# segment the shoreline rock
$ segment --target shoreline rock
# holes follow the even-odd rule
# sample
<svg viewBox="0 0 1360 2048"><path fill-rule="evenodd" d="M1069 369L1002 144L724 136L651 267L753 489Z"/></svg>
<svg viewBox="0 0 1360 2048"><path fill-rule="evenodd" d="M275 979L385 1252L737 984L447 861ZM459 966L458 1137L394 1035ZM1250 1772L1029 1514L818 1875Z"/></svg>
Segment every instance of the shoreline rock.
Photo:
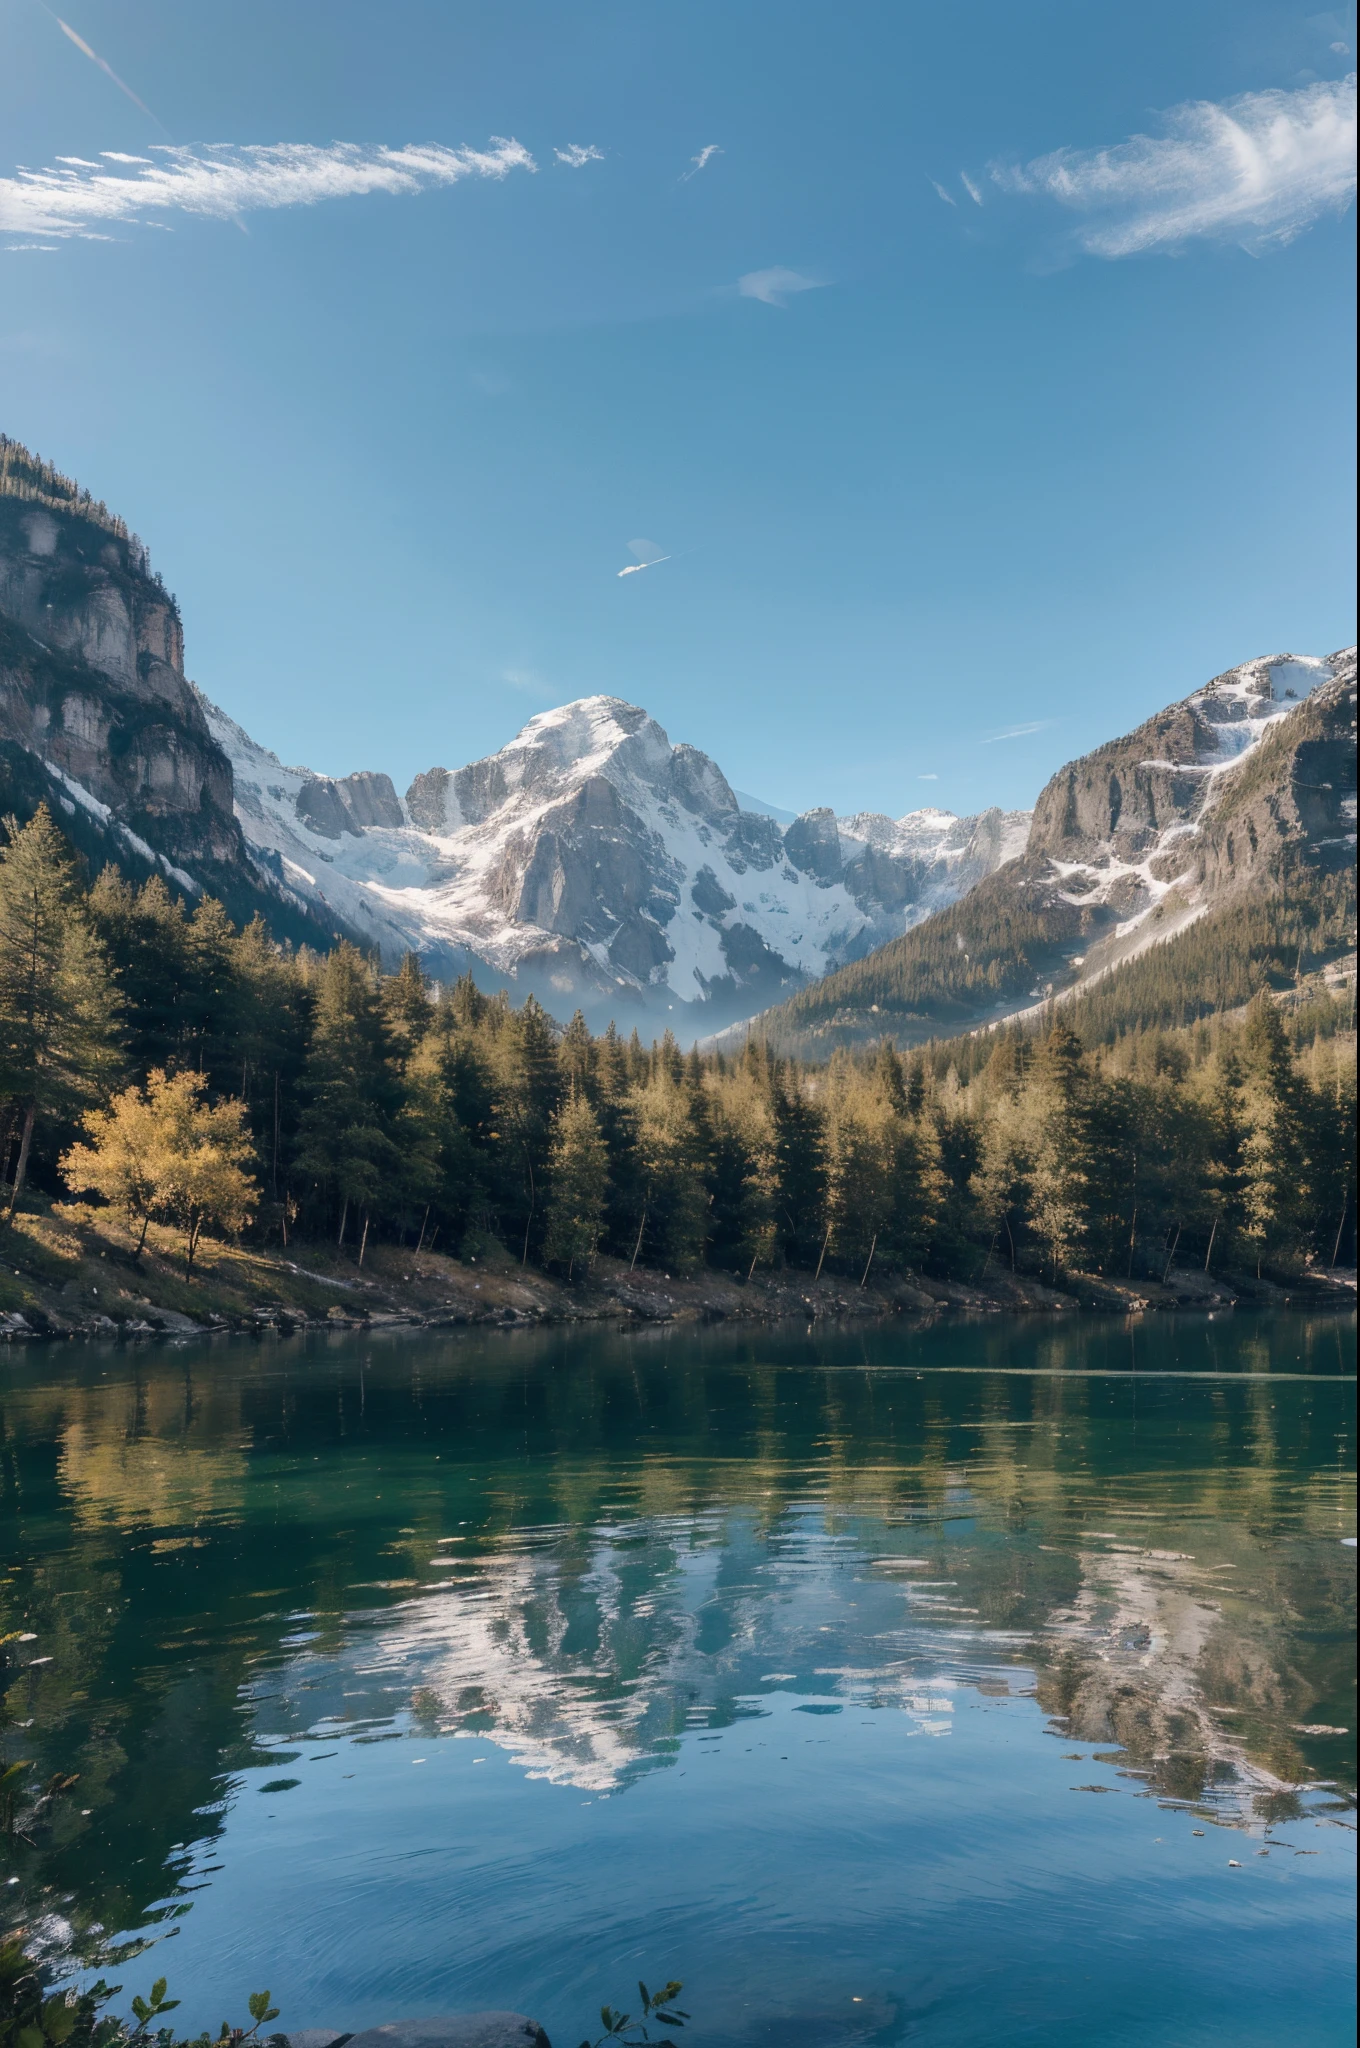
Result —
<svg viewBox="0 0 1360 2048"><path fill-rule="evenodd" d="M459 2015L442 2015L389 2023L355 2032L326 2028L300 2029L272 2039L285 2041L288 2048L552 2048L545 2031L534 2021L518 2013L491 2011Z"/></svg>

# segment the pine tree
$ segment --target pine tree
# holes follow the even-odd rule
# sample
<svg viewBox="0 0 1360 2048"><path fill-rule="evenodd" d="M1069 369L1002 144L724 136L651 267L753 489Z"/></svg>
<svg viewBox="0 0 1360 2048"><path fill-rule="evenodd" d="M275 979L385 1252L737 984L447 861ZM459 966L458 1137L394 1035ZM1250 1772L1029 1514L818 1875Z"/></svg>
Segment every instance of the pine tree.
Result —
<svg viewBox="0 0 1360 2048"><path fill-rule="evenodd" d="M1295 1069L1278 1011L1270 996L1262 994L1251 1005L1242 1039L1243 1104L1242 1191L1244 1229L1259 1274L1265 1259L1293 1260L1311 1248L1309 1227L1315 1207L1308 1144L1311 1105L1307 1086Z"/></svg>
<svg viewBox="0 0 1360 2048"><path fill-rule="evenodd" d="M770 1264L776 1245L774 1209L779 1187L775 1124L767 1090L749 1064L727 1074L715 1065L702 1092L706 1100L707 1183L711 1193L710 1256L717 1265L749 1275L757 1264Z"/></svg>
<svg viewBox="0 0 1360 2048"><path fill-rule="evenodd" d="M266 1164L268 1191L273 1201L287 1200L286 1166L295 1142L301 1080L311 1020L311 997L298 961L272 940L258 913L233 944L233 966L237 989L238 1035L231 1049L231 1072L243 1096L248 1104L261 1155Z"/></svg>
<svg viewBox="0 0 1360 2048"><path fill-rule="evenodd" d="M502 1215L512 1244L517 1244L522 1264L542 1241L546 1175L553 1120L562 1096L562 1079L552 1021L533 995L518 1013L514 1013L498 1041L497 1116L509 1145L503 1157L503 1174L500 1191Z"/></svg>
<svg viewBox="0 0 1360 2048"><path fill-rule="evenodd" d="M694 1124L692 1095L672 1074L670 1061L662 1063L656 1077L633 1091L632 1101L641 1201L637 1246L661 1260L668 1270L689 1273L702 1264L707 1234L709 1198L702 1174L702 1160Z"/></svg>
<svg viewBox="0 0 1360 2048"><path fill-rule="evenodd" d="M382 1007L387 1026L388 1042L397 1065L404 1068L430 1028L434 1015L429 982L416 953L409 951L404 954L397 973L384 979L382 985Z"/></svg>
<svg viewBox="0 0 1360 2048"><path fill-rule="evenodd" d="M1080 1043L1064 1022L1056 1021L1039 1048L1022 1103L1033 1137L1029 1179L1030 1219L1038 1235L1046 1242L1054 1274L1073 1263L1085 1251L1089 1237L1093 1166L1088 1081Z"/></svg>
<svg viewBox="0 0 1360 2048"><path fill-rule="evenodd" d="M197 1061L185 1055L195 1009L192 994L195 977L182 901L172 896L160 876L153 876L136 892L113 867L106 867L90 894L90 914L94 930L105 947L126 1000L129 1024L128 1053L134 1071L145 1074L153 1067L170 1069Z"/></svg>
<svg viewBox="0 0 1360 2048"><path fill-rule="evenodd" d="M595 1062L595 1046L582 1012L578 1009L573 1015L563 1034L558 1050L563 1086L569 1096L573 1091L594 1094Z"/></svg>
<svg viewBox="0 0 1360 2048"><path fill-rule="evenodd" d="M572 1091L554 1115L549 1163L545 1256L551 1261L566 1265L569 1282L577 1265L588 1267L596 1252L604 1223L608 1177L608 1158L597 1117L583 1089Z"/></svg>
<svg viewBox="0 0 1360 2048"><path fill-rule="evenodd" d="M904 1122L873 1070L867 1073L839 1052L832 1060L827 1083L828 1213L831 1252L851 1271L866 1277L881 1246L886 1256L897 1196L894 1175Z"/></svg>
<svg viewBox="0 0 1360 2048"><path fill-rule="evenodd" d="M9 844L0 849L0 1100L12 1102L19 1133L19 1153L5 1214L13 1216L27 1176L35 1128L41 1123L67 1122L108 1088L121 1062L117 1036L118 1002L104 951L91 931L71 852L44 802L24 827L11 817L3 823Z"/></svg>
<svg viewBox="0 0 1360 2048"><path fill-rule="evenodd" d="M367 1209L377 1201L399 1158L392 1132L400 1094L389 1067L381 1006L370 968L354 947L344 942L327 958L319 977L312 1037L303 1082L307 1103L299 1123L298 1167L322 1185L329 1199L339 1203L338 1242L343 1244L351 1205Z"/></svg>
<svg viewBox="0 0 1360 2048"><path fill-rule="evenodd" d="M775 1129L775 1169L774 1222L782 1257L795 1266L815 1267L826 1240L827 1156L824 1116L802 1087L801 1075L786 1071L774 1078L772 1104Z"/></svg>

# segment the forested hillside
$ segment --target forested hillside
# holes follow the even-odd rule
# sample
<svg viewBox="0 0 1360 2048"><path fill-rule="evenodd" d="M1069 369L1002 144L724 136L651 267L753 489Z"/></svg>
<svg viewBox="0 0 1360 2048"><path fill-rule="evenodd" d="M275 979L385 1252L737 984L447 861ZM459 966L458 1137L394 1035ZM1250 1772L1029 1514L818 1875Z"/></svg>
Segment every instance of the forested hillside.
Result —
<svg viewBox="0 0 1360 2048"><path fill-rule="evenodd" d="M868 1030L908 1043L949 1037L949 1025L969 1025L994 991L998 1001L1028 996L1036 1017L1043 1013L1045 990L1065 961L1054 936L1062 911L1027 910L1003 876L986 880L967 898L876 953L839 971L753 1027L787 1050L822 1058L839 1041L853 1042ZM1064 1021L1092 1047L1128 1030L1176 1026L1243 1005L1263 991L1285 992L1300 980L1353 952L1356 941L1355 874L1301 869L1287 885L1236 897L1089 982L1061 1005ZM1068 949L1078 943L1079 911L1069 907ZM1156 910L1149 921L1154 933L1160 923Z"/></svg>
<svg viewBox="0 0 1360 2048"><path fill-rule="evenodd" d="M112 868L88 886L46 809L11 836L0 860L0 1132L8 1205L78 1189L100 1193L128 1217L178 1219L184 1229L232 1228L277 1245L310 1238L354 1248L385 1240L471 1252L498 1244L518 1259L579 1277L599 1250L684 1273L708 1263L736 1274L777 1267L976 1276L993 1260L1041 1275L1077 1271L1156 1278L1175 1256L1219 1271L1286 1272L1354 1257L1354 1024L1351 989L1324 992L1297 1014L1260 994L1238 1018L1183 1028L1185 1004L1169 983L1155 1025L1102 1044L1092 1020L1050 1015L1041 1031L961 1042L955 1056L902 1058L889 1041L813 1068L754 1043L732 1058L589 1032L578 1017L561 1030L532 999L518 1009L465 981L434 989L413 957L388 975L347 944L324 956L275 943L258 920L240 931L212 900L187 910L158 877L136 890ZM1299 949L1302 924L1262 906L1261 945Z"/></svg>
<svg viewBox="0 0 1360 2048"><path fill-rule="evenodd" d="M1350 648L1320 661L1281 656L1244 664L1142 726L1058 771L1040 796L1025 854L989 875L964 897L867 956L847 964L762 1015L753 1028L779 1050L815 1057L889 1033L901 1047L995 1023L1059 996L1075 1030L1180 1022L1241 1004L1262 988L1283 989L1304 972L1327 966L1355 947L1355 655Z"/></svg>

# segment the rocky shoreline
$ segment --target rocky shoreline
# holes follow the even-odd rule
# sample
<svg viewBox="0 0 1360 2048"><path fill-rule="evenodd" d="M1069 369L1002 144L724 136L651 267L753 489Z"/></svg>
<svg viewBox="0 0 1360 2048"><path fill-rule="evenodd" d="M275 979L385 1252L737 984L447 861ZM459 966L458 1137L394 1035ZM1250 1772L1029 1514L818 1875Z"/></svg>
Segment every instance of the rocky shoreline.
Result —
<svg viewBox="0 0 1360 2048"><path fill-rule="evenodd" d="M601 1257L584 1280L570 1285L495 1250L466 1259L384 1245L371 1251L364 1266L337 1248L307 1245L301 1258L239 1246L212 1246L191 1286L169 1243L150 1238L140 1257L109 1213L71 1204L19 1217L0 1243L0 1343L84 1339L131 1342L221 1334L285 1335L304 1329L517 1328L590 1322L622 1326L740 1322L822 1324L965 1315L1102 1313L1127 1315L1180 1310L1222 1311L1291 1305L1342 1308L1356 1301L1355 1271L1314 1272L1287 1283L1191 1270L1168 1272L1163 1280L1116 1281L1093 1275L1066 1275L1057 1287L988 1262L972 1284L917 1275L861 1285L846 1276L785 1271L741 1277L710 1271L683 1278Z"/></svg>

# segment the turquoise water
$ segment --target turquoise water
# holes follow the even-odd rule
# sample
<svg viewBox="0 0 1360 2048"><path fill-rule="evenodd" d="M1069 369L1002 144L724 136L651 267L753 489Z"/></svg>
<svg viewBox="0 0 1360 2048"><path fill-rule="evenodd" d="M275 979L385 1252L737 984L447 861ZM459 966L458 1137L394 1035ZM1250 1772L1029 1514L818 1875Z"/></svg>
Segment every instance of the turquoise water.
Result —
<svg viewBox="0 0 1360 2048"><path fill-rule="evenodd" d="M1339 1318L1279 1317L969 1324L848 1334L702 1332L343 1336L14 1357L3 1382L6 1603L8 1754L81 1775L46 1827L9 1844L10 1897L75 1933L140 1929L159 1945L119 1972L129 1992L163 1969L189 2026L216 2025L267 1983L287 2025L341 2025L489 2004L531 2011L567 2048L641 1976L683 1978L693 2044L1330 2043L1351 2039L1354 1737L1354 1325Z"/></svg>

